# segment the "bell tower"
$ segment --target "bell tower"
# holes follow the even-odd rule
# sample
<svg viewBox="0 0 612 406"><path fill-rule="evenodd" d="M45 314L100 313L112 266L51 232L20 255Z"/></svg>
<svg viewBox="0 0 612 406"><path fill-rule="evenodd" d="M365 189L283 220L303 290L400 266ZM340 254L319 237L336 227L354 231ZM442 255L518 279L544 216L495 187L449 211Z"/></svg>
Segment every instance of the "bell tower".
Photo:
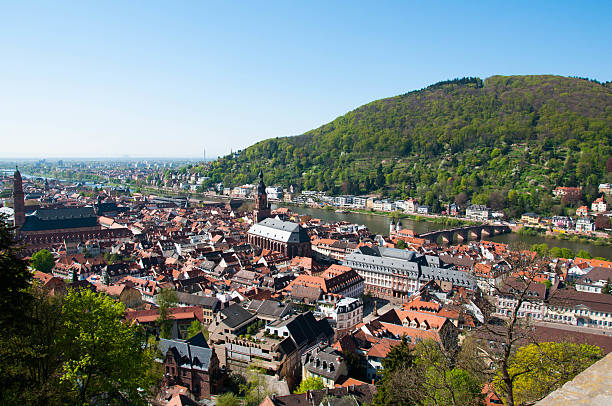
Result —
<svg viewBox="0 0 612 406"><path fill-rule="evenodd" d="M21 175L17 167L14 174L13 193L14 222L15 227L18 229L25 223L25 204L24 199L23 184Z"/></svg>
<svg viewBox="0 0 612 406"><path fill-rule="evenodd" d="M255 222L259 222L271 216L271 211L267 199L267 195L265 191L265 185L263 181L263 174L260 169L258 176L259 181L257 187L257 193L255 199L255 207L253 213L253 217Z"/></svg>

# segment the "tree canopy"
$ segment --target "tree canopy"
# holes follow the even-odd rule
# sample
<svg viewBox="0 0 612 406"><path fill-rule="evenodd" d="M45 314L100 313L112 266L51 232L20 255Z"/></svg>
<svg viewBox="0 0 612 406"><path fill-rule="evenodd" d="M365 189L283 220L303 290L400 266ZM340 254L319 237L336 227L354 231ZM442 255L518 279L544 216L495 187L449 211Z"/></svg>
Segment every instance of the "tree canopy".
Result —
<svg viewBox="0 0 612 406"><path fill-rule="evenodd" d="M53 256L48 250L44 249L33 254L30 261L33 268L39 271L47 273L51 271L55 265L55 261Z"/></svg>
<svg viewBox="0 0 612 406"><path fill-rule="evenodd" d="M89 290L70 290L65 298L63 309L64 317L63 328L58 340L64 352L64 359L60 381L69 383L79 404L101 402L108 404L122 404L126 402L133 404L144 404L144 389L148 389L153 383L150 373L153 361L151 352L144 346L144 334L137 327L123 321L125 309L122 303L116 301L105 295L94 293Z"/></svg>
<svg viewBox="0 0 612 406"><path fill-rule="evenodd" d="M600 348L592 345L563 342L545 342L520 347L510 360L509 374L513 379L515 404L526 404L538 401L567 382L602 357L602 352ZM495 379L495 385L501 387L501 375Z"/></svg>
<svg viewBox="0 0 612 406"><path fill-rule="evenodd" d="M295 393L304 393L310 390L319 390L325 387L323 382L321 378L317 377L306 377L308 378L303 378L299 385L295 391Z"/></svg>

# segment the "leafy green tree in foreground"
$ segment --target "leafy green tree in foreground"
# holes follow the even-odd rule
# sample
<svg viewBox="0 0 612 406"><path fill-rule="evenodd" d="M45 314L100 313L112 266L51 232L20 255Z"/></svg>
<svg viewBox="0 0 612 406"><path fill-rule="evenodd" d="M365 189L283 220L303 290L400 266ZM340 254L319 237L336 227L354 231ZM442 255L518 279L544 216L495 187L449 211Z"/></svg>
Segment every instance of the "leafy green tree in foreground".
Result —
<svg viewBox="0 0 612 406"><path fill-rule="evenodd" d="M418 343L412 351L409 344L404 340L400 344L393 347L389 353L387 359L383 360L383 377L377 388L377 393L373 401L373 406L430 405L473 406L480 405L482 401L481 391L482 387L481 378L470 369L481 365L471 358L467 361L459 359L454 361L444 353L437 342L429 340ZM462 364L466 369L457 366Z"/></svg>
<svg viewBox="0 0 612 406"><path fill-rule="evenodd" d="M563 342L559 343L553 342L544 342L546 343L533 344L521 347L510 359L508 371L513 383L514 404L529 404L534 403L543 398L551 392L557 389L602 357L602 352L600 348L592 345ZM503 385L502 375L498 375L493 382L500 389Z"/></svg>
<svg viewBox="0 0 612 406"><path fill-rule="evenodd" d="M18 256L19 250L14 244L12 230L6 226L6 217L0 214L0 334L18 327L17 322L21 321L24 311L33 298L28 290L32 276L27 263Z"/></svg>
<svg viewBox="0 0 612 406"><path fill-rule="evenodd" d="M55 261L53 256L47 249L43 249L32 255L31 260L31 264L33 268L39 271L47 273L51 271L55 265Z"/></svg>
<svg viewBox="0 0 612 406"><path fill-rule="evenodd" d="M427 340L418 344L415 349L414 372L421 377L422 399L422 405L451 405L455 406L464 405L480 405L482 401L481 392L482 386L476 377L466 370L456 367L452 367L450 362L443 353L438 343L432 340Z"/></svg>
<svg viewBox="0 0 612 406"><path fill-rule="evenodd" d="M309 377L302 379L298 387L295 391L295 393L305 393L309 390L317 390L324 389L325 385L320 377Z"/></svg>
<svg viewBox="0 0 612 406"><path fill-rule="evenodd" d="M153 382L152 369L152 354L144 345L144 335L136 327L124 322L123 317L125 309L123 305L102 294L97 294L87 290L70 290L66 296L63 308L64 318L63 329L58 341L65 352L60 381L70 383L75 404L90 404L94 403L115 404L144 404L144 390L150 388Z"/></svg>
<svg viewBox="0 0 612 406"><path fill-rule="evenodd" d="M32 298L29 287L32 276L27 263L19 257L19 249L14 244L12 229L7 227L6 216L0 215L0 388L0 404L19 404L17 397L26 389L21 368L21 359L28 355L23 353L23 342L28 334L21 328L23 323L28 320L27 315L31 306Z"/></svg>

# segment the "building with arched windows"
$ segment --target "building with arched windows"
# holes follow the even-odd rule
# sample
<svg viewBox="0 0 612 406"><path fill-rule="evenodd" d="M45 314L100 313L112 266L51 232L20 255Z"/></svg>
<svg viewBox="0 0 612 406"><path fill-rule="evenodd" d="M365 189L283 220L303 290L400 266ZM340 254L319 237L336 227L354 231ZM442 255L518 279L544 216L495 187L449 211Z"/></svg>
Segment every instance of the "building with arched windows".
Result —
<svg viewBox="0 0 612 406"><path fill-rule="evenodd" d="M283 221L278 218L267 218L262 221L252 226L248 231L248 242L252 245L263 249L267 249L280 252L291 258L298 256L310 257L311 253L311 245L310 238L306 230L296 223L287 221Z"/></svg>

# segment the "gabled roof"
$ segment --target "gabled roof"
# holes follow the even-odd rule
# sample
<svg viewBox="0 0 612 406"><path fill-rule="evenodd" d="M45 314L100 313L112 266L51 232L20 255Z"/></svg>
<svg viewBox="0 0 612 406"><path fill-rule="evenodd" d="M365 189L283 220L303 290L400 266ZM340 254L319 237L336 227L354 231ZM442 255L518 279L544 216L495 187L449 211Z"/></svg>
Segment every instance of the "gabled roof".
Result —
<svg viewBox="0 0 612 406"><path fill-rule="evenodd" d="M220 311L223 316L223 321L229 328L234 328L246 322L255 316L238 304L234 304Z"/></svg>
<svg viewBox="0 0 612 406"><path fill-rule="evenodd" d="M285 325L289 331L290 334L298 347L312 342L321 336L326 337L330 337L334 335L334 332L326 319L316 320L311 311L294 316L279 324L278 327Z"/></svg>
<svg viewBox="0 0 612 406"><path fill-rule="evenodd" d="M201 333L189 340L174 340L161 338L158 347L164 357L170 351L177 361L180 366L199 370L208 371L213 352L208 346Z"/></svg>
<svg viewBox="0 0 612 406"><path fill-rule="evenodd" d="M287 221L283 221L277 218L267 218L252 226L248 231L249 234L271 239L278 241L289 243L311 242L307 232L297 223Z"/></svg>

